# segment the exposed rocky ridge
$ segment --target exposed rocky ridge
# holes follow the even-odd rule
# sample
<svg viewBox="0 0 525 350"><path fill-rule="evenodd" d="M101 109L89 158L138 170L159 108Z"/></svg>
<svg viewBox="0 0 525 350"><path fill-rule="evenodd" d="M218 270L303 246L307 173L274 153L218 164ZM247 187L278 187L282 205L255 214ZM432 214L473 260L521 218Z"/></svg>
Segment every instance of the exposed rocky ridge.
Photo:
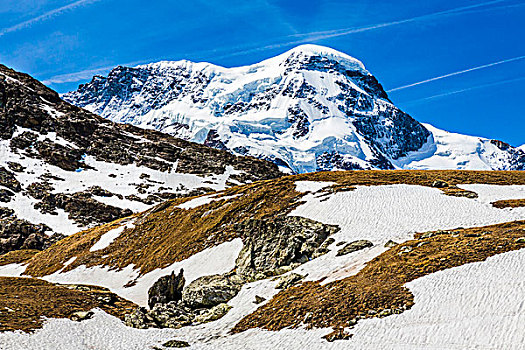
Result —
<svg viewBox="0 0 525 350"><path fill-rule="evenodd" d="M281 55L250 66L227 69L210 64L185 61L152 63L135 67L116 67L106 77L96 76L88 83L80 85L78 89L63 95L66 100L114 121L152 128L220 149L228 149L236 154L249 155L273 161L283 169L298 173L322 170L384 169L403 168L433 169L525 170L525 152L517 148L496 146L504 143L471 136L467 153L462 138L442 140L442 131L420 124L393 104L376 78L366 70L361 62L347 55L328 48L312 45L302 45Z"/></svg>
<svg viewBox="0 0 525 350"><path fill-rule="evenodd" d="M145 130L134 126L117 124L63 101L58 94L26 74L19 73L0 64L0 201L13 210L22 219L47 225L55 232L71 234L87 227L124 217L167 199L199 194L257 180L273 178L282 175L272 163L249 157L239 157L227 152L183 140L152 130Z"/></svg>
<svg viewBox="0 0 525 350"><path fill-rule="evenodd" d="M277 218L260 220L255 219L247 220L238 225L239 234L243 239L243 248L236 262L236 270L238 274L254 278L257 274L272 275L284 267L309 261L317 250L328 237L339 230L337 226L325 224L301 217L291 216L282 216Z"/></svg>

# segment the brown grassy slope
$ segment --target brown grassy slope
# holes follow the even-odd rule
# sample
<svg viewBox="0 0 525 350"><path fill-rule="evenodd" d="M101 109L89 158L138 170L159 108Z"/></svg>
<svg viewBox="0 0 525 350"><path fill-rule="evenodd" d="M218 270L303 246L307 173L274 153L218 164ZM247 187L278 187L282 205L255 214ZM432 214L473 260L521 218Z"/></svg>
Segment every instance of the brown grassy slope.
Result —
<svg viewBox="0 0 525 350"><path fill-rule="evenodd" d="M312 327L346 327L351 325L351 320L356 318L373 317L384 310L403 310L412 306L414 302L413 296L404 285L413 280L438 271L474 262L482 261L493 255L519 249L525 248L525 220L483 227L458 230L422 239L415 239L394 247L372 260L356 275L323 285L318 282L307 282L296 287L292 287L277 294L271 301L243 319L234 327L233 332L238 332L257 327L273 330L278 330L288 327L298 327L303 323ZM411 252L402 253L410 248Z"/></svg>
<svg viewBox="0 0 525 350"><path fill-rule="evenodd" d="M117 226L118 222L112 223L78 233L59 242L30 260L26 273L35 276L44 276L57 271L63 267L63 263L74 257L78 258L67 267L66 271L81 265L105 265L115 268L123 268L132 263L144 273L173 264L209 247L214 246L237 237L236 224L248 218L268 218L289 213L305 194L295 191L295 181L305 180L316 181L331 181L337 183L330 190L335 191L344 190L356 185L376 185L405 184L431 186L435 180L443 180L451 185L441 190L452 195L463 191L457 188L455 184L483 183L492 184L525 184L525 172L482 171L347 171L345 172L323 172L284 177L231 188L222 192L221 195L241 195L233 199L215 201L196 208L187 210L176 208L177 205L193 198L178 199L162 204L158 209L135 215L137 219L135 228L125 230L108 248L90 253L89 249L107 231Z"/></svg>
<svg viewBox="0 0 525 350"><path fill-rule="evenodd" d="M18 250L9 252L0 256L0 266L8 265L10 264L17 263L21 263L25 262L30 259L36 254L41 251L37 250L29 249L24 249L22 250Z"/></svg>
<svg viewBox="0 0 525 350"><path fill-rule="evenodd" d="M525 199L511 199L509 200L501 200L490 203L495 207L501 209L508 208L525 207Z"/></svg>
<svg viewBox="0 0 525 350"><path fill-rule="evenodd" d="M0 331L12 331L17 330L30 331L41 327L43 322L42 317L55 318L65 318L70 317L72 313L79 311L88 311L94 308L99 307L110 314L123 319L125 314L130 312L136 305L111 293L106 289L91 286L88 291L72 289L37 279L29 278L0 277ZM114 300L111 304L101 303L97 298L110 296Z"/></svg>

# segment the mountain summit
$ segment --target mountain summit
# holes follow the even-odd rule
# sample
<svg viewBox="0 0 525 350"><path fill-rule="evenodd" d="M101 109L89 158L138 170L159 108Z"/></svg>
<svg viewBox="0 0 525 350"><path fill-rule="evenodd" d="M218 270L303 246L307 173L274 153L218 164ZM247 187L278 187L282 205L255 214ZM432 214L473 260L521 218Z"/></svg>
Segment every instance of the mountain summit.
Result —
<svg viewBox="0 0 525 350"><path fill-rule="evenodd" d="M226 68L207 63L195 63L188 61L160 62L132 67L117 66L107 77L95 76L92 81L63 96L65 100L119 123L127 123L168 133L184 139L227 150L239 155L249 155L275 162L285 171L299 173L323 170L380 169L410 168L427 169L525 169L525 152L498 141L452 134L421 124L393 104L376 78L368 72L359 60L332 49L314 45L302 45L275 57L250 66Z"/></svg>

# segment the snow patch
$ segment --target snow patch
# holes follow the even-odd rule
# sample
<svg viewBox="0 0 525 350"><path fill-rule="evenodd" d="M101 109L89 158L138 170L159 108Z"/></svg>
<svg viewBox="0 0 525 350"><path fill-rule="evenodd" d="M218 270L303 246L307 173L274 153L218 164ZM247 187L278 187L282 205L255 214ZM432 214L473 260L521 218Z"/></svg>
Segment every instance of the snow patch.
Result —
<svg viewBox="0 0 525 350"><path fill-rule="evenodd" d="M296 181L295 183L296 187L296 191L301 192L317 192L322 189L324 188L335 184L334 182L330 182L308 181Z"/></svg>

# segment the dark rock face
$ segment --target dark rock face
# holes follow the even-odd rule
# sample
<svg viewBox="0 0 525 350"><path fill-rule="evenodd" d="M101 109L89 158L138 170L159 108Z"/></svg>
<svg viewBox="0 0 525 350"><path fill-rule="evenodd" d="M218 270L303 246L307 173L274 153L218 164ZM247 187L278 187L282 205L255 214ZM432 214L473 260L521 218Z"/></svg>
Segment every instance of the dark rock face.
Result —
<svg viewBox="0 0 525 350"><path fill-rule="evenodd" d="M131 210L127 209L123 209L102 203L91 197L95 195L106 197L115 196L112 193L97 186L92 187L84 191L71 194L57 193L51 193L54 189L49 182L45 181L30 184L25 191L26 194L41 201L35 204L35 208L46 214L58 215L57 209L61 209L68 213L69 218L78 224L87 226L99 223L106 223L132 214Z"/></svg>
<svg viewBox="0 0 525 350"><path fill-rule="evenodd" d="M419 150L427 141L430 133L426 128L407 114L394 107L388 107L385 111L381 111L376 115L371 116L354 113L355 119L354 124L356 128L370 143L374 147L383 154L390 155L394 160L407 155L409 152ZM392 124L386 125L381 124L381 120L386 118L390 119Z"/></svg>
<svg viewBox="0 0 525 350"><path fill-rule="evenodd" d="M316 157L317 168L321 171L328 171L333 169L346 170L365 170L362 166L351 159L347 159L342 155L336 152L325 152Z"/></svg>
<svg viewBox="0 0 525 350"><path fill-rule="evenodd" d="M14 216L12 211L6 208L0 208L0 255L14 250L27 249L45 250L44 249L65 236L56 234L49 236L52 233L50 228L41 224L37 225L29 223L28 221L19 219Z"/></svg>
<svg viewBox="0 0 525 350"><path fill-rule="evenodd" d="M21 190L21 184L16 178L14 173L0 166L0 185L5 187L15 192L20 192Z"/></svg>
<svg viewBox="0 0 525 350"><path fill-rule="evenodd" d="M11 208L0 207L0 219L3 219L12 216L14 214L14 210L10 209Z"/></svg>
<svg viewBox="0 0 525 350"><path fill-rule="evenodd" d="M269 273L281 267L297 263L303 263L311 259L317 248L332 234L340 230L337 226L325 224L301 217L286 216L265 220L248 220L238 225L238 230L245 243L236 262L238 274L252 276L258 273Z"/></svg>
<svg viewBox="0 0 525 350"><path fill-rule="evenodd" d="M509 153L510 155L510 164L508 165L508 169L517 170L525 170L525 151L512 147L508 144L504 142L497 140L490 140L490 143L494 145L500 149Z"/></svg>
<svg viewBox="0 0 525 350"><path fill-rule="evenodd" d="M164 276L158 279L148 291L148 304L151 310L157 303L164 304L173 301L177 302L182 299L182 292L185 282L183 274L183 269L181 269L178 275L174 275L174 270L170 275Z"/></svg>
<svg viewBox="0 0 525 350"><path fill-rule="evenodd" d="M170 340L164 343L163 344L164 347L175 348L179 348L188 347L191 345L187 342L178 340Z"/></svg>

